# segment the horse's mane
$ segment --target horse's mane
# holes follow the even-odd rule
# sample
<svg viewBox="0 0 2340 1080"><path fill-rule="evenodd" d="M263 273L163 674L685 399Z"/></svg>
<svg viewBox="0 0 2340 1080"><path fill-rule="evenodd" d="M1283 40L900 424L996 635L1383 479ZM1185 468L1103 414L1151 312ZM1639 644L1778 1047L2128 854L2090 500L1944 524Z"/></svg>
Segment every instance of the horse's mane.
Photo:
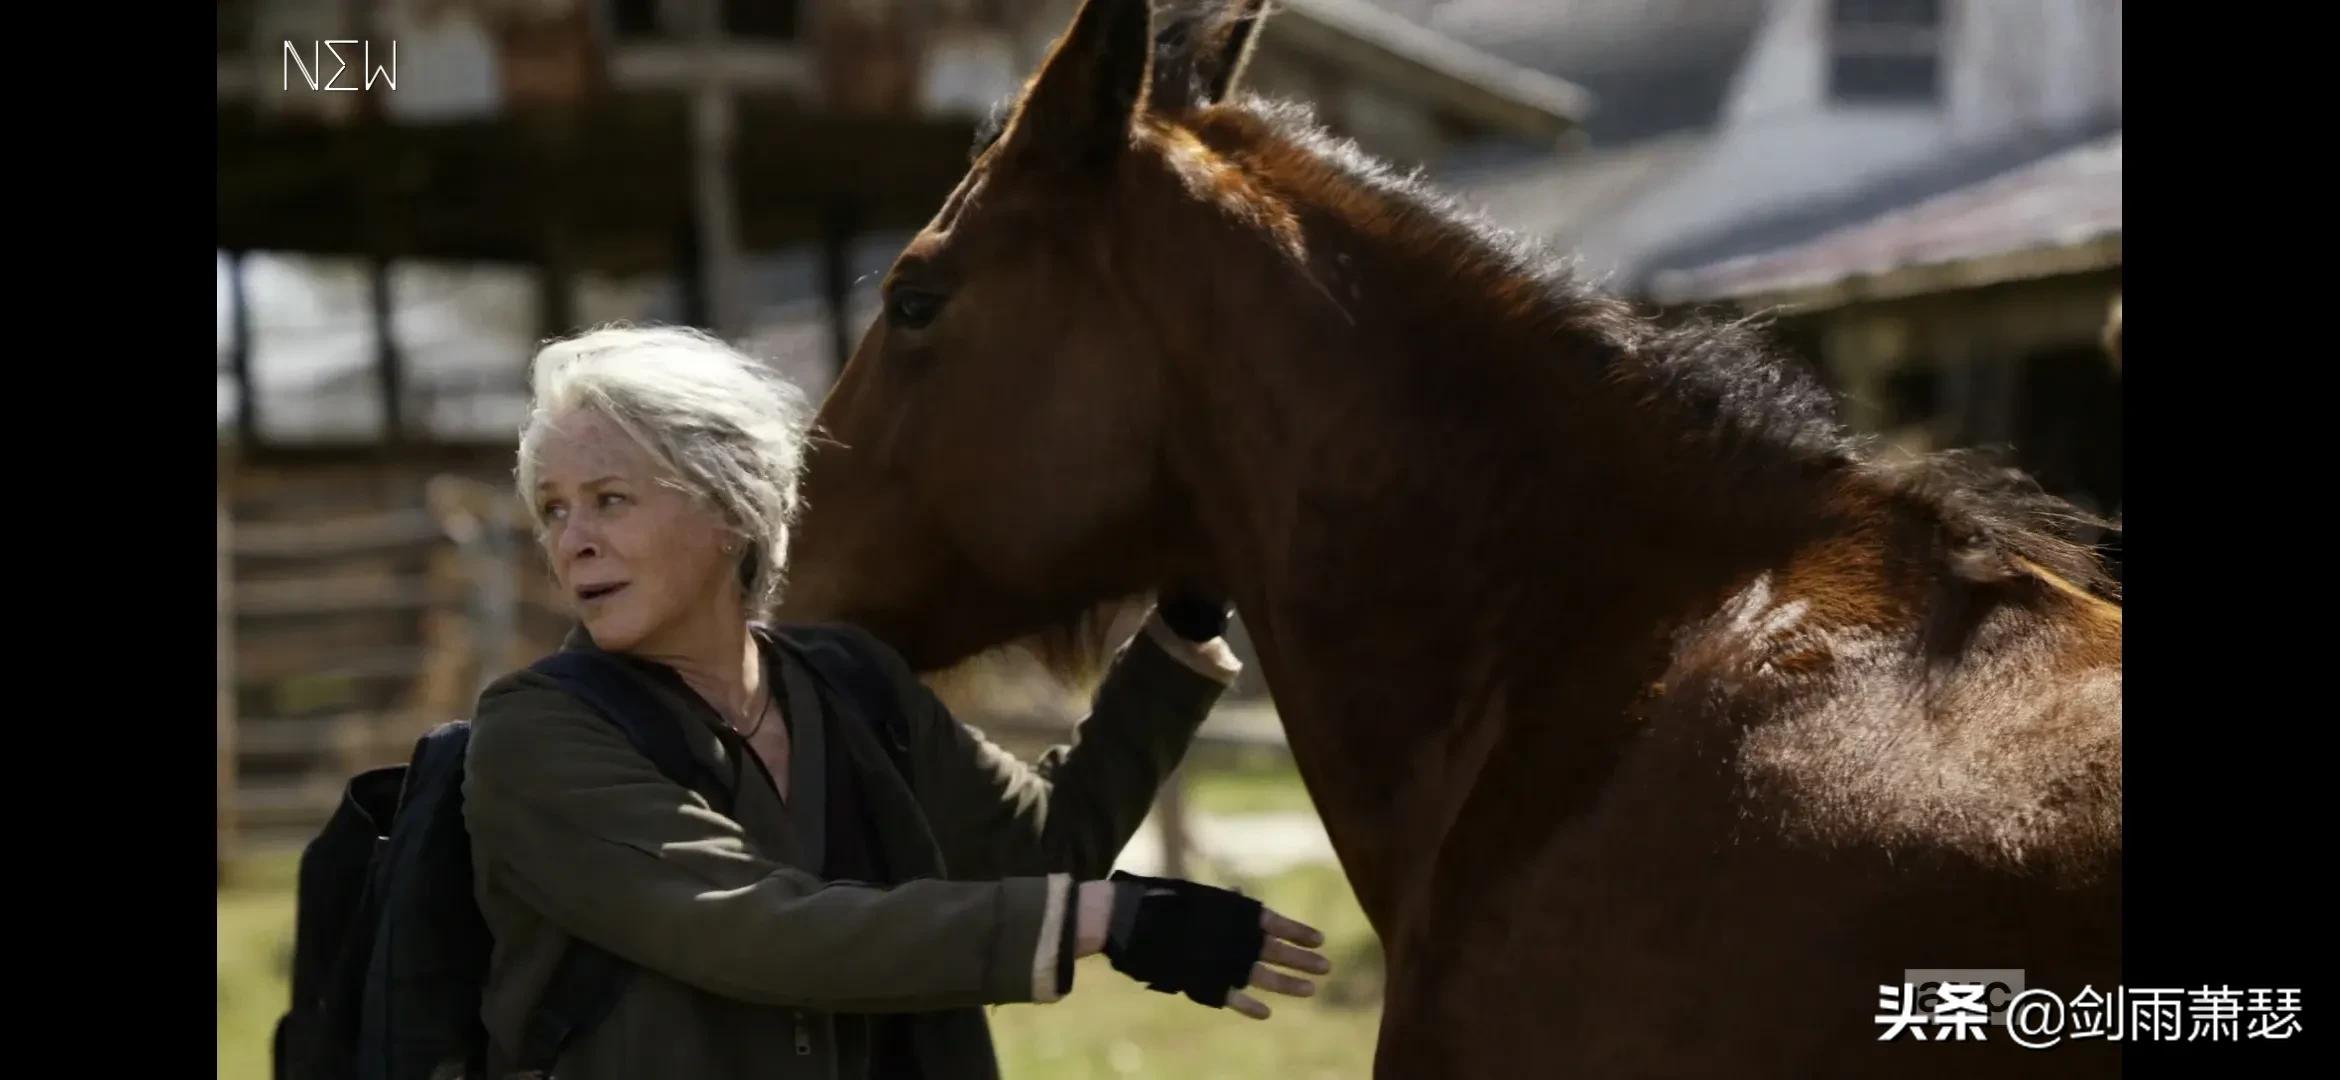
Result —
<svg viewBox="0 0 2340 1080"><path fill-rule="evenodd" d="M1515 294L1556 340L1563 335L1592 346L1582 352L1639 384L1652 399L1744 465L1807 475L1835 472L1935 521L1953 556L1953 571L1970 580L2010 579L2036 567L2117 603L2119 589L2083 536L2088 529L2120 530L2118 522L2105 520L2041 490L2034 480L1987 450L1957 450L1892 459L1879 452L1877 439L1848 432L1836 396L1807 365L1783 353L1766 337L1767 315L1725 318L1686 312L1663 321L1637 312L1580 275L1572 260L1536 239L1508 230L1433 186L1420 171L1400 172L1320 125L1307 105L1248 96L1162 118L1197 131L1229 122L1273 140L1280 166L1312 174L1326 197L1361 196L1375 200L1374 213L1415 250L1449 262L1456 276ZM1053 677L1061 708L1077 712L1130 639L1123 600L1104 601L1063 625L1044 629L931 677L942 691L971 700L998 696L986 681L1036 669ZM978 158L1001 138L1018 96L1001 99L975 132L970 158Z"/></svg>
<svg viewBox="0 0 2340 1080"><path fill-rule="evenodd" d="M2119 525L2050 494L1996 450L1966 449L1888 459L1875 438L1851 433L1842 421L1837 396L1806 364L1781 352L1767 336L1768 315L1724 319L1692 311L1660 322L1584 280L1571 260L1537 240L1504 228L1431 185L1420 170L1402 173L1318 124L1307 105L1247 97L1179 118L1200 125L1228 119L1258 127L1288 150L1280 162L1315 174L1311 184L1332 196L1359 195L1374 200L1374 214L1415 250L1451 263L1455 277L1522 294L1550 334L1592 343L1587 353L1638 382L1654 400L1741 460L1756 459L1791 472L1839 472L1937 520L1958 553L1960 572L1982 578L2015 576L2019 562L2028 562L2117 603L2119 589L2084 536L2091 528L2119 532Z"/></svg>

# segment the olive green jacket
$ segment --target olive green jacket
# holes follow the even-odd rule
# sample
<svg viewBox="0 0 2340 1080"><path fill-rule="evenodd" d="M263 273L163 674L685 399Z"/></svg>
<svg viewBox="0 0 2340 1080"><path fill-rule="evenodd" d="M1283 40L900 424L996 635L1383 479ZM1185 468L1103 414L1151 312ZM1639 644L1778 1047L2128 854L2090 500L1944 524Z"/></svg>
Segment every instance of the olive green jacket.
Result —
<svg viewBox="0 0 2340 1080"><path fill-rule="evenodd" d="M507 1075L522 1026L574 934L640 967L612 1012L566 1048L554 1072L562 1080L760 1077L859 1080L868 1049L838 1045L836 1014L911 1013L916 1055L929 1080L997 1075L982 1005L1054 1000L1056 945L1075 882L1105 877L1236 667L1222 641L1198 647L1172 636L1155 618L1118 660L1072 740L1029 766L954 718L891 651L879 647L908 710L910 790L867 723L840 723L811 675L767 646L792 729L789 799L783 803L754 755L675 679L642 678L683 727L693 753L728 788L721 806L665 777L612 725L543 676L523 670L484 690L475 716L464 789L479 904L495 941L483 1006L493 1075ZM822 866L826 740L844 740L885 861L901 884L890 888L824 881L806 869ZM594 649L580 632L564 648Z"/></svg>

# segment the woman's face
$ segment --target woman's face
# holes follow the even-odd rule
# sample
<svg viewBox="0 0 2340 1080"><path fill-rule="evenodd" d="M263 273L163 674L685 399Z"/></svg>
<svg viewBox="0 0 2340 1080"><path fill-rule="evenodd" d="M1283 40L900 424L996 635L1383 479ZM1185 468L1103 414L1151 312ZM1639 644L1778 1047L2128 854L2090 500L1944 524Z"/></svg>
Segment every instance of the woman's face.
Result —
<svg viewBox="0 0 2340 1080"><path fill-rule="evenodd" d="M676 652L693 618L745 618L737 572L741 555L722 548L740 542L713 510L666 481L649 456L614 423L591 411L573 411L557 419L538 445L536 506L543 525L543 543L554 577L596 644L605 650L644 653Z"/></svg>

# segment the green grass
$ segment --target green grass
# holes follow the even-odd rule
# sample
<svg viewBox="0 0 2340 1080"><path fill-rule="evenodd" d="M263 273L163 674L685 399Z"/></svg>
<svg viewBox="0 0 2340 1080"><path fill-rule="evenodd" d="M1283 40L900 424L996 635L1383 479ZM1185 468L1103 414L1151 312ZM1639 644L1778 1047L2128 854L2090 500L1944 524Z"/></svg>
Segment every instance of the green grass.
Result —
<svg viewBox="0 0 2340 1080"><path fill-rule="evenodd" d="M1208 880L1261 898L1269 907L1324 931L1335 969L1312 999L1266 998L1275 1015L1264 1023L1198 1005L1182 997L1152 993L1113 970L1101 956L1081 960L1072 997L1050 1005L1012 1005L988 1010L1006 1080L1147 1077L1270 1077L1287 1080L1368 1075L1380 1012L1380 956L1377 944L1337 866L1304 866L1256 881ZM265 1080L269 1073L269 1037L287 1001L293 910L293 860L283 858L238 866L218 898L218 1075L227 1080ZM1195 774L1194 806L1213 814L1309 809L1290 767L1254 763L1214 763Z"/></svg>
<svg viewBox="0 0 2340 1080"><path fill-rule="evenodd" d="M270 1074L270 1041L275 1023L288 1004L293 925L295 858L282 857L236 864L217 902L218 1076L226 1080L265 1080Z"/></svg>
<svg viewBox="0 0 2340 1080"><path fill-rule="evenodd" d="M1314 808L1289 757L1282 752L1259 749L1196 749L1188 766L1190 807L1198 813L1229 814L1286 812L1313 813Z"/></svg>

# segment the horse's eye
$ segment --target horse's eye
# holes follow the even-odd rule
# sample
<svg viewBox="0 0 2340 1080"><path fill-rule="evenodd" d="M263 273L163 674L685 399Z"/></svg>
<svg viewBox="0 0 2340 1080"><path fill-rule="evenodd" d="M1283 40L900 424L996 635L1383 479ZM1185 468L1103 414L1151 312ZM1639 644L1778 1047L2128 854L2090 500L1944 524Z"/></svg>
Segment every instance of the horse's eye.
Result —
<svg viewBox="0 0 2340 1080"><path fill-rule="evenodd" d="M924 329L936 318L943 306L945 299L941 294L913 289L903 288L894 291L888 298L886 309L888 319L896 327L911 330Z"/></svg>

